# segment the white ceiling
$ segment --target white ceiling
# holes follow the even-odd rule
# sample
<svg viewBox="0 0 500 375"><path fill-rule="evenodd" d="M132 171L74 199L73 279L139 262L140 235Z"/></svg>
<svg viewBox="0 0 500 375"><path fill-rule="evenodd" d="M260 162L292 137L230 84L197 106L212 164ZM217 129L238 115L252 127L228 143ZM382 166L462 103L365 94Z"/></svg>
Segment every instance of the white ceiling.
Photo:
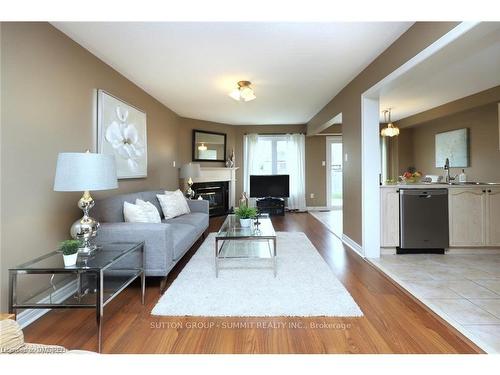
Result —
<svg viewBox="0 0 500 375"><path fill-rule="evenodd" d="M380 106L381 110L392 107L392 120L398 120L487 89L500 85L500 23L481 23L424 61L383 88L380 94ZM384 120L382 114L380 120Z"/></svg>
<svg viewBox="0 0 500 375"><path fill-rule="evenodd" d="M301 124L307 122L376 57L411 26L411 22L321 23L155 23L93 22L89 23L57 22L52 24L181 116L198 119L239 125L248 124ZM227 95L239 80L251 80L257 99L246 103L236 102Z"/></svg>

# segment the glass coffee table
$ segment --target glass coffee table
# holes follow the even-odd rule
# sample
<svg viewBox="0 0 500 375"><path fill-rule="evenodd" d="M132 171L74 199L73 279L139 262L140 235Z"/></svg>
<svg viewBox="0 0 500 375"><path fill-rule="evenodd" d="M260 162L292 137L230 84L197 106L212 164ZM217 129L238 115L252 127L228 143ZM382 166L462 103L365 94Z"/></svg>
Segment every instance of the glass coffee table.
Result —
<svg viewBox="0 0 500 375"><path fill-rule="evenodd" d="M142 304L144 304L145 288L145 278L143 260L144 243L117 242L104 244L94 253L90 256L79 256L75 266L64 267L62 254L57 250L16 267L9 269L9 313L16 313L18 309L30 309L93 308L96 312L98 335L98 351L102 350L102 326L104 307L137 278L141 278L141 286Z"/></svg>
<svg viewBox="0 0 500 375"><path fill-rule="evenodd" d="M230 214L227 217L216 235L215 242L215 274L218 278L220 263L227 259L267 259L271 260L275 278L277 273L277 261L276 234L271 221L268 215L259 216L258 225L254 220L249 228L241 228L239 220L236 215Z"/></svg>

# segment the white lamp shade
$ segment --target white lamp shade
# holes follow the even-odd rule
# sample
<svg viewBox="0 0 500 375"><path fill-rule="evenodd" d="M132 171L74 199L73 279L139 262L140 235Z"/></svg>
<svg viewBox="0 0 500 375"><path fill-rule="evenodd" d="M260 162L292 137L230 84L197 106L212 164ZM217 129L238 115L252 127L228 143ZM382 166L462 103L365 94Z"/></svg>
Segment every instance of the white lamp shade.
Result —
<svg viewBox="0 0 500 375"><path fill-rule="evenodd" d="M256 99L256 97L252 88L247 86L243 87L241 87L232 91L229 95L229 96L238 101L243 101L245 102L250 101Z"/></svg>
<svg viewBox="0 0 500 375"><path fill-rule="evenodd" d="M180 177L184 179L193 178L199 177L201 174L201 169L199 164L188 163L183 165L180 170Z"/></svg>
<svg viewBox="0 0 500 375"><path fill-rule="evenodd" d="M54 186L54 191L91 191L115 189L118 185L116 170L116 166L114 156L110 155L91 153L61 153L58 155Z"/></svg>
<svg viewBox="0 0 500 375"><path fill-rule="evenodd" d="M254 100L256 97L253 91L249 86L240 88L240 95L241 97L245 102L248 101Z"/></svg>

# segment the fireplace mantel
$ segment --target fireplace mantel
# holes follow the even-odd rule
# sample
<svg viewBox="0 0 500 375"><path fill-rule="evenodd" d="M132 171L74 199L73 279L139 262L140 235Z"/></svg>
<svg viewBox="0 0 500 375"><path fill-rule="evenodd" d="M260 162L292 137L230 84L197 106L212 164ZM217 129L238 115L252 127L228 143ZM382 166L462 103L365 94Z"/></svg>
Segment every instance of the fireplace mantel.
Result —
<svg viewBox="0 0 500 375"><path fill-rule="evenodd" d="M235 198L236 186L236 170L240 168L236 167L232 168L220 167L201 167L201 174L199 177L193 178L193 182L206 182L229 181L229 207L235 207L236 197Z"/></svg>

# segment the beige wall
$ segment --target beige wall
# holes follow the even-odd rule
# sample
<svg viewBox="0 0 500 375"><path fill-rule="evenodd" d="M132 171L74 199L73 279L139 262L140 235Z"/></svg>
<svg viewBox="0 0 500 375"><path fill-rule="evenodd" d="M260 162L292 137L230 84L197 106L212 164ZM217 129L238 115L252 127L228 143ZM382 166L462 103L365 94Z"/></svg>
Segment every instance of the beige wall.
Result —
<svg viewBox="0 0 500 375"><path fill-rule="evenodd" d="M98 197L109 194L158 188L173 188L177 186L177 170L171 166L177 155L177 134L178 118L174 113L84 49L47 23L1 23L1 95L3 99L1 118L1 220L2 224L1 257L2 278L1 283L1 311L6 311L7 293L7 276L5 272L8 267L25 261L54 249L59 241L68 238L69 226L81 213L76 206L80 193L64 193L52 191L57 154L64 151L82 151L88 148L93 149L94 89L102 88L147 112L148 138L148 179L120 180L118 190L93 194Z"/></svg>
<svg viewBox="0 0 500 375"><path fill-rule="evenodd" d="M361 95L368 89L420 52L457 25L457 22L417 22L387 49L380 55L362 72L344 88L316 115L308 122L308 134L315 134L325 129L323 125L338 114L342 112L342 132L344 153L348 153L348 161L344 165L344 177L343 228L345 234L358 243L362 245L361 166Z"/></svg>
<svg viewBox="0 0 500 375"><path fill-rule="evenodd" d="M310 207L324 207L327 205L326 182L326 166L322 166L322 162L326 160L326 136L317 135L319 136L306 136L306 204ZM315 198L310 197L311 193L314 193Z"/></svg>
<svg viewBox="0 0 500 375"><path fill-rule="evenodd" d="M331 134L333 135L342 134L342 124L334 124L321 131L320 134Z"/></svg>
<svg viewBox="0 0 500 375"><path fill-rule="evenodd" d="M470 154L470 167L465 169L468 179L473 181L500 182L500 161L499 138L498 103L492 103L440 118L416 126L411 129L412 133L411 139L413 144L413 165L425 174L432 174L443 175L443 168L435 168L435 137L436 133L463 128L469 128ZM461 169L451 169L451 175L460 173Z"/></svg>
<svg viewBox="0 0 500 375"><path fill-rule="evenodd" d="M401 175L410 167L415 167L414 153L413 130L412 128L406 128L404 129L400 129L400 135L394 139L394 142L397 146L397 150L391 155L391 159L394 160L393 165L396 165L395 169L397 170L397 175L393 175L394 179Z"/></svg>

